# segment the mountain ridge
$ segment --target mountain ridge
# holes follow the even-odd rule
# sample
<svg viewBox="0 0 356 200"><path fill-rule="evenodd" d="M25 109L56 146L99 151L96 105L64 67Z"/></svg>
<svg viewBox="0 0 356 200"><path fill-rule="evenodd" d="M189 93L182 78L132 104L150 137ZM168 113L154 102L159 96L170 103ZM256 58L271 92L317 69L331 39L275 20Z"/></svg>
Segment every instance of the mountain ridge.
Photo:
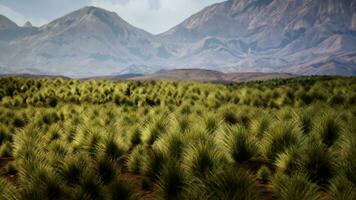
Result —
<svg viewBox="0 0 356 200"><path fill-rule="evenodd" d="M253 71L258 72L286 72L300 74L325 74L356 75L356 0L305 0L230 0L206 7L169 30L161 34L155 35L131 25L120 17L117 13L92 6L81 8L40 27L14 27L10 22L4 23L13 28L2 30L0 25L0 49L9 49L0 56L0 65L9 72L30 73L34 71L39 71L46 74L58 74L67 76L78 77L117 74L146 74L161 70L192 68L209 69L228 73Z"/></svg>

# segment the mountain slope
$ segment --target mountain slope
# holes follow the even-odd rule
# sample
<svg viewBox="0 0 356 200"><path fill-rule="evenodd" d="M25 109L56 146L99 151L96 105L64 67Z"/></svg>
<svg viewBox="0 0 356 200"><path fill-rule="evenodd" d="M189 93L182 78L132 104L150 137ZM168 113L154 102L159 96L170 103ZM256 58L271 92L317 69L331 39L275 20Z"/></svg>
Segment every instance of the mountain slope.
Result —
<svg viewBox="0 0 356 200"><path fill-rule="evenodd" d="M115 13L94 7L86 7L68 14L41 27L24 26L20 27L4 16L0 16L0 73L31 73L83 77L126 74L140 74L151 73L162 70L193 68L208 69L227 73L240 72L283 72L297 74L321 74L356 75L356 0L231 0L212 5L195 14L177 26L160 35L153 35L129 24Z"/></svg>
<svg viewBox="0 0 356 200"><path fill-rule="evenodd" d="M179 66L188 64L192 67L202 66L215 69L237 71L291 71L304 74L329 74L340 73L337 69L323 68L321 64L316 70L303 71L294 69L296 65L302 65L315 61L321 57L323 61L337 59L342 59L345 53L356 52L356 0L231 0L210 6L189 18L182 23L161 35L172 49L183 49L177 52ZM356 74L354 63L350 63L350 67L346 71ZM345 59L340 62L347 62Z"/></svg>
<svg viewBox="0 0 356 200"><path fill-rule="evenodd" d="M121 71L134 64L144 64L159 63L160 59L165 58L169 55L162 43L152 35L142 30L132 26L126 22L116 14L99 8L91 7L87 7L78 10L39 28L37 33L28 37L20 38L10 43L7 62L0 64L8 66L27 66L29 71L37 69L47 74L61 74L69 76L78 76L103 75ZM2 62L6 59L1 59Z"/></svg>

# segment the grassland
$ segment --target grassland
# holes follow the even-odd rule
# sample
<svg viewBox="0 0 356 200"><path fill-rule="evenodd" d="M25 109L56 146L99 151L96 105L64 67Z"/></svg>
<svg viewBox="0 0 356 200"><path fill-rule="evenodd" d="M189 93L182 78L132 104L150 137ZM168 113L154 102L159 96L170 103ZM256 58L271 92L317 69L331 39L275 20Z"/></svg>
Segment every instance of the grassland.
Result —
<svg viewBox="0 0 356 200"><path fill-rule="evenodd" d="M250 199L299 199L314 200L321 199L356 200L356 78L320 77L304 77L295 79L225 85L187 82L124 82L92 81L8 78L0 78L0 199L13 200L65 199L207 199L211 200Z"/></svg>

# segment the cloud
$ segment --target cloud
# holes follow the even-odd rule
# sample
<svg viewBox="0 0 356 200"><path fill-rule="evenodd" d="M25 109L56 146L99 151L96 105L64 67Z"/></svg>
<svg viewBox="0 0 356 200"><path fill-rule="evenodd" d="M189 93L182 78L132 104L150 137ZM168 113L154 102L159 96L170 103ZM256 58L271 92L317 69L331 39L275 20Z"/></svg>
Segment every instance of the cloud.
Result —
<svg viewBox="0 0 356 200"><path fill-rule="evenodd" d="M40 25L44 24L48 22L48 20L39 18L37 18L30 16L25 16L21 14L6 6L0 4L0 14L1 14L7 17L11 20L15 22L17 25L21 26L28 21L29 21L34 25Z"/></svg>

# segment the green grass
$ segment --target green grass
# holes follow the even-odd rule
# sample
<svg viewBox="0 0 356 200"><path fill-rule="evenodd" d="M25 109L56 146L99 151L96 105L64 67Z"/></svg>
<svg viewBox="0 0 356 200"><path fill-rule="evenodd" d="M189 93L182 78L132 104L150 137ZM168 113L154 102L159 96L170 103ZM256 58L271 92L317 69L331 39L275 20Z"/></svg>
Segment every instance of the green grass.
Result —
<svg viewBox="0 0 356 200"><path fill-rule="evenodd" d="M226 85L218 84L186 82L125 82L34 79L11 78L0 78L0 199L13 200L58 199L74 200L81 199L137 199L146 195L152 195L154 199L265 199L355 199L356 173L356 124L356 78L326 77L304 77L286 80L276 80Z"/></svg>

